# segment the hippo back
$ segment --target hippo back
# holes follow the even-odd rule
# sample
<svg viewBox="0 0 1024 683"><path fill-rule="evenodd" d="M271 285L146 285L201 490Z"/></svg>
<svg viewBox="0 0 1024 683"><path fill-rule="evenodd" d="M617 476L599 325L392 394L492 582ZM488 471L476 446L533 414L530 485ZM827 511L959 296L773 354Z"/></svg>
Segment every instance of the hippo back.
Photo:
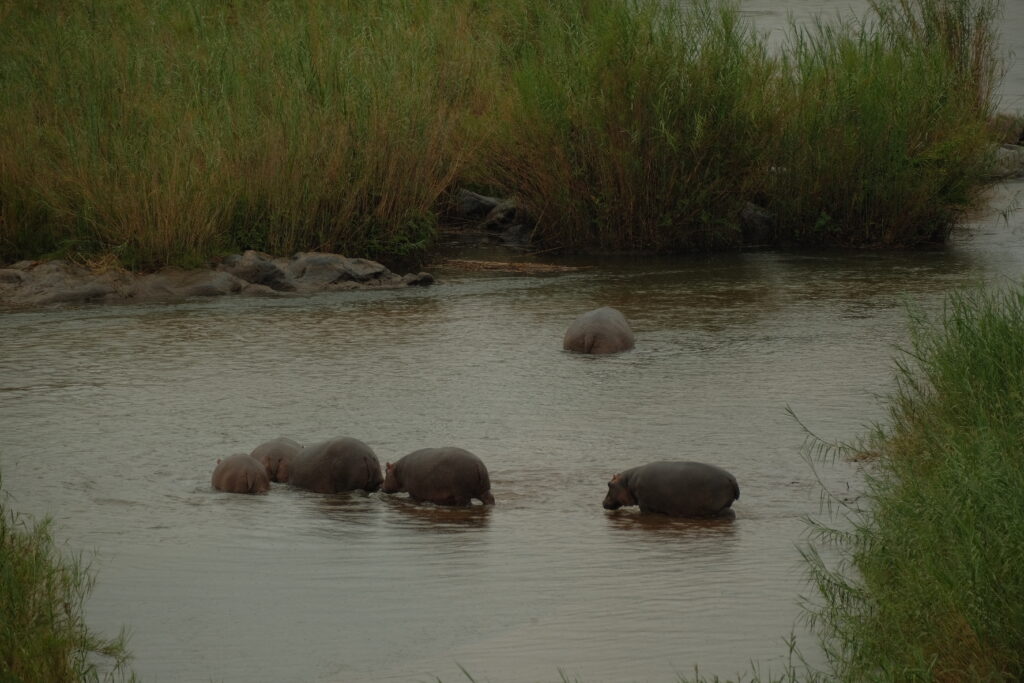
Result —
<svg viewBox="0 0 1024 683"><path fill-rule="evenodd" d="M284 437L279 437L259 445L249 455L263 465L271 481L282 481L287 477L278 477L278 471L282 461L290 461L302 450L302 446L294 440Z"/></svg>
<svg viewBox="0 0 1024 683"><path fill-rule="evenodd" d="M304 448L290 463L288 484L319 493L331 493L359 489L372 492L380 488L382 478L379 460L371 448L360 440L348 437L339 437Z"/></svg>
<svg viewBox="0 0 1024 683"><path fill-rule="evenodd" d="M602 307L579 315L570 325L563 338L563 349L579 353L594 354L602 354L615 353L632 349L635 344L635 337L624 315L616 309L609 307Z"/></svg>
<svg viewBox="0 0 1024 683"><path fill-rule="evenodd" d="M263 493L270 490L270 482L263 465L246 453L238 453L218 461L211 477L211 483L214 488L222 491L236 493Z"/></svg>
<svg viewBox="0 0 1024 683"><path fill-rule="evenodd" d="M475 454L460 448L451 447L421 449L401 458L395 465L395 478L400 490L408 492L412 500L427 501L442 505L469 505L474 497L487 504L493 504L493 497L490 493L490 482L487 468Z"/></svg>
<svg viewBox="0 0 1024 683"><path fill-rule="evenodd" d="M661 461L647 464L627 471L623 475L643 512L657 512L673 516L688 517L716 516L726 511L739 496L739 488L735 477L724 469L706 463L683 461Z"/></svg>

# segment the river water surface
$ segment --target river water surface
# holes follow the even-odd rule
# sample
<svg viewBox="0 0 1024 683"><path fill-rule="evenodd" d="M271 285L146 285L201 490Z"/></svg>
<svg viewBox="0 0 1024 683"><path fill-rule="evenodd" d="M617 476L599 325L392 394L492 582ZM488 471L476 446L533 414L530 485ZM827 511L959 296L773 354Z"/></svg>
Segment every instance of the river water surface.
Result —
<svg viewBox="0 0 1024 683"><path fill-rule="evenodd" d="M942 250L891 254L735 254L704 258L579 263L579 270L524 275L437 268L440 283L427 289L340 293L282 300L223 298L170 305L87 307L0 313L0 465L10 508L55 519L55 531L70 551L94 552L98 584L86 608L89 624L108 634L128 625L136 670L145 681L460 681L467 670L477 681L671 681L699 665L703 673L735 676L756 659L764 672L785 662L785 637L794 632L812 664L822 658L799 622L798 596L809 593L797 547L804 540L805 516L818 514L822 487L800 453L805 434L786 408L825 439L853 439L885 412L877 396L891 390L894 346L906 342L906 305L939 312L945 293L958 287L1017 282L1024 267L1024 223L998 215L1024 187L1020 182L997 190L992 206ZM496 507L446 511L378 493L320 496L278 485L266 496L215 493L208 483L216 459L281 435L309 443L344 434L365 440L385 462L427 446L458 445L477 453L490 468ZM600 507L608 478L621 469L657 459L694 459L716 463L737 475L742 492L733 521L704 523L641 518L633 508L610 513ZM561 351L561 335L577 313L602 305L620 307L637 332L637 350L612 357L580 357ZM839 461L820 467L823 484L839 497L856 498L863 477L854 464Z"/></svg>

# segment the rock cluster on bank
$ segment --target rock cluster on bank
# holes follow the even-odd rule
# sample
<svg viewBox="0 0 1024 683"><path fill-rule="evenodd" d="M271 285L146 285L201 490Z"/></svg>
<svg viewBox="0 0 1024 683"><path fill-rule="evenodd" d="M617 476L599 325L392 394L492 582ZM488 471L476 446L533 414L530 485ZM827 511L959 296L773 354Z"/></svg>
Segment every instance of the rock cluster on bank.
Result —
<svg viewBox="0 0 1024 683"><path fill-rule="evenodd" d="M277 258L255 251L248 251L242 254L230 256L214 268L197 270L166 269L156 273L138 274L118 269L96 270L65 261L23 261L0 270L0 304L22 307L34 307L55 304L108 303L140 303L174 301L191 298L230 295L282 297L322 292L364 289L388 289L432 284L435 279L427 272L399 276L375 261L329 253L309 252Z"/></svg>

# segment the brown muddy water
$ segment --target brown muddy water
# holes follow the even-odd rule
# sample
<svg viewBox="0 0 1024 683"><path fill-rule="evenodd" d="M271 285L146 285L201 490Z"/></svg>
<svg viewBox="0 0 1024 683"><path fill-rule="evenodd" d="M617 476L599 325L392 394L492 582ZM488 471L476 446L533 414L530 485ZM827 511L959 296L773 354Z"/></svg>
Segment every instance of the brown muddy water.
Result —
<svg viewBox="0 0 1024 683"><path fill-rule="evenodd" d="M93 553L98 582L86 609L89 624L108 635L129 626L135 669L145 681L461 681L468 671L477 681L671 681L699 665L702 673L733 677L757 661L763 671L782 667L792 632L812 665L823 659L800 621L799 595L810 595L799 554L807 516L819 516L822 486L800 453L805 434L786 408L825 439L851 440L885 412L877 396L892 389L892 358L907 336L906 306L939 312L945 292L965 285L1018 283L1024 268L1024 219L999 216L1024 190L1019 181L995 191L991 207L943 250L892 254L734 254L709 258L591 262L582 270L526 275L435 269L442 282L424 290L340 293L279 301L231 298L154 306L89 307L0 314L0 466L8 506L25 514L54 516L57 535L71 552ZM456 445L475 451L491 468L495 508L447 511L380 494L316 495L276 485L269 495L251 497L214 492L208 482L216 459L280 435L308 443L339 435L360 437L388 461L425 446ZM704 523L640 517L634 508L609 513L600 507L609 476L621 469L656 459L695 459L719 464L737 475L742 490L734 521ZM618 306L634 324L637 350L613 357L579 357L561 351L561 334L577 313L602 305ZM749 0L742 5L761 26L780 26L788 8L797 14L847 3ZM856 465L839 461L818 467L824 485L839 497L856 498L863 477ZM1024 41L1024 2L1007 9L1013 37ZM1015 70L1003 90L1024 103L1024 81Z"/></svg>
<svg viewBox="0 0 1024 683"><path fill-rule="evenodd" d="M851 439L885 412L875 395L891 390L893 346L906 341L906 305L935 311L953 287L1017 282L1024 267L1024 222L989 214L942 251L890 254L737 254L698 259L593 263L583 270L531 275L438 271L442 283L426 289L341 293L280 301L230 298L156 306L87 307L3 314L0 338L0 466L12 509L52 517L69 550L94 552L98 582L87 612L90 624L108 634L129 625L137 670L145 681L459 681L462 667L480 681L608 681L669 681L699 664L703 672L734 676L754 660L776 671L786 657L784 638L794 631L812 664L822 658L799 622L798 595L808 594L797 546L804 541L805 515L818 515L821 487L800 452L804 434L785 408L826 439ZM417 506L384 494L315 495L278 485L266 496L217 493L208 484L215 459L280 435L308 442L346 434L365 440L386 461L425 446L455 444L477 452L491 469L496 507L453 510ZM643 518L634 510L602 510L606 481L615 471L647 461L672 458L706 460L733 471L742 489L735 520L715 523ZM604 304L616 305L631 318L638 340L636 351L610 357L580 357L561 351L561 333L578 312ZM826 486L838 496L856 497L862 477L855 464L839 462L819 468ZM1024 184L1003 185L992 202L1004 207Z"/></svg>

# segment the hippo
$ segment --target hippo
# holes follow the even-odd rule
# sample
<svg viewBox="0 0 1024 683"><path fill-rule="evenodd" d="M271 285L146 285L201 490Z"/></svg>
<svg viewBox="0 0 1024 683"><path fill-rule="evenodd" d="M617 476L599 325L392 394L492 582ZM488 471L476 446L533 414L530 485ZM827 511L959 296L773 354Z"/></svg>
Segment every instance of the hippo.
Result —
<svg viewBox="0 0 1024 683"><path fill-rule="evenodd" d="M383 480L380 463L374 451L362 441L348 437L338 437L305 448L291 456L279 459L276 475L279 481L285 481L294 486L319 493L334 493L358 489L370 492L378 490Z"/></svg>
<svg viewBox="0 0 1024 683"><path fill-rule="evenodd" d="M484 505L493 505L495 501L490 491L490 482L487 468L475 454L457 447L442 447L421 449L404 456L395 463L387 463L385 480L382 489L384 493L408 492L412 500L450 506L470 506L473 498L479 499Z"/></svg>
<svg viewBox="0 0 1024 683"><path fill-rule="evenodd" d="M563 338L563 348L568 351L589 354L605 354L616 353L633 349L635 344L634 335L626 319L619 310L609 307L602 307L579 315L570 325Z"/></svg>
<svg viewBox="0 0 1024 683"><path fill-rule="evenodd" d="M603 502L604 508L611 510L624 506L639 505L641 512L659 513L679 517L712 517L729 513L733 501L739 498L740 492L736 479L732 474L716 466L698 462L672 461L660 461L632 468L613 476L608 485L608 492Z"/></svg>
<svg viewBox="0 0 1024 683"><path fill-rule="evenodd" d="M287 467L285 464L283 476L280 471L282 462L286 463L293 458L302 450L302 446L293 440L285 437L279 437L257 446L249 455L262 464L265 468L271 482L287 482Z"/></svg>
<svg viewBox="0 0 1024 683"><path fill-rule="evenodd" d="M263 465L254 459L248 454L240 453L218 460L212 475L211 483L214 488L225 492L254 494L268 492L270 488L270 480Z"/></svg>

